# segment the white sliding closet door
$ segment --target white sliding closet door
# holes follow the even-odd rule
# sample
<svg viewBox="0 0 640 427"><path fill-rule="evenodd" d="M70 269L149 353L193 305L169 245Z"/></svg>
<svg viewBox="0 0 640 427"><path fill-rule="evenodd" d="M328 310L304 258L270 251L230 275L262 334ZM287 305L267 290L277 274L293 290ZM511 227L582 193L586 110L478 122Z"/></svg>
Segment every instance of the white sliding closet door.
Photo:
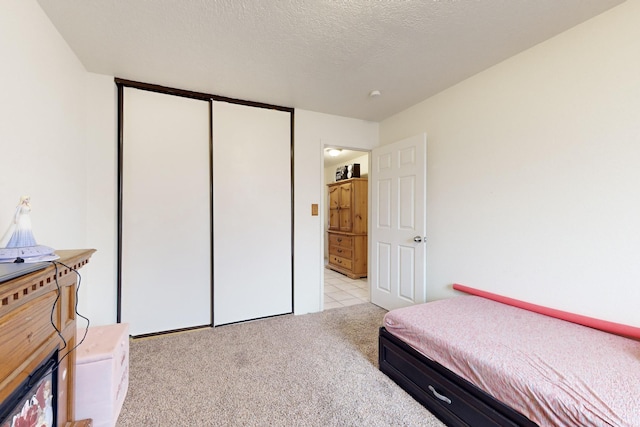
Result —
<svg viewBox="0 0 640 427"><path fill-rule="evenodd" d="M211 324L211 260L209 102L124 87L123 122L121 308L121 321L129 323L132 336Z"/></svg>
<svg viewBox="0 0 640 427"><path fill-rule="evenodd" d="M292 312L292 277L291 156L290 113L274 110L221 102L213 102L214 240L214 324L219 325Z"/></svg>

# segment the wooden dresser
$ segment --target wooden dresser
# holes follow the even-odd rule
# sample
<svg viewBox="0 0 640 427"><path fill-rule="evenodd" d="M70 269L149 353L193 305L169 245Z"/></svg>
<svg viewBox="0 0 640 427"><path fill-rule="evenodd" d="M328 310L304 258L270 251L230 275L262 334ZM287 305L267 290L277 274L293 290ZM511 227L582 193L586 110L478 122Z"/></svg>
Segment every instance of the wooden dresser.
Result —
<svg viewBox="0 0 640 427"><path fill-rule="evenodd" d="M5 400L41 362L57 348L62 349L58 354L58 364L57 425L61 427L84 427L92 425L90 420L74 421L75 351L63 357L68 351L76 345L76 291L78 284L78 277L70 268L78 270L87 263L94 249L55 251L60 257L59 262L65 264L68 268L60 264L50 265L43 269L0 284L0 401ZM52 320L60 331L60 336L51 324ZM62 339L61 334L67 344L65 349Z"/></svg>
<svg viewBox="0 0 640 427"><path fill-rule="evenodd" d="M329 253L329 261L327 267L355 279L367 276L367 253L368 247L367 238L368 182L366 178L353 178L328 184L329 208L329 229L328 233Z"/></svg>

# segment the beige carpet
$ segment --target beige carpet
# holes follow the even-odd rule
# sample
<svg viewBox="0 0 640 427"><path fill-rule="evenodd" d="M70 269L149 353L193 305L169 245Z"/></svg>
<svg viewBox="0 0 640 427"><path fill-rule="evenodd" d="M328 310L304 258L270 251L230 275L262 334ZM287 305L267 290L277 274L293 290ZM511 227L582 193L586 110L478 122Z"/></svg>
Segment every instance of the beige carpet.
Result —
<svg viewBox="0 0 640 427"><path fill-rule="evenodd" d="M140 426L443 426L437 419L377 369L377 333L385 311L369 303L300 316L287 315L263 320L131 341L130 353L130 380L128 394L118 421L117 427Z"/></svg>

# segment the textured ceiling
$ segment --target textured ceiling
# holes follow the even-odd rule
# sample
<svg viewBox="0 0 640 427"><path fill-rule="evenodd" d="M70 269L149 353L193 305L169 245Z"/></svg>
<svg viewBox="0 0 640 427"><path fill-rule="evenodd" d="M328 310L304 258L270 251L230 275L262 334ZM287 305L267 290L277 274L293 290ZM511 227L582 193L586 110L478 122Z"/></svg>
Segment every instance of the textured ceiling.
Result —
<svg viewBox="0 0 640 427"><path fill-rule="evenodd" d="M397 113L436 93L517 53L549 38L622 2L616 0L241 0L37 0L42 8L88 70L127 79L242 99L378 121ZM372 99L368 95L373 89L381 91L381 96Z"/></svg>

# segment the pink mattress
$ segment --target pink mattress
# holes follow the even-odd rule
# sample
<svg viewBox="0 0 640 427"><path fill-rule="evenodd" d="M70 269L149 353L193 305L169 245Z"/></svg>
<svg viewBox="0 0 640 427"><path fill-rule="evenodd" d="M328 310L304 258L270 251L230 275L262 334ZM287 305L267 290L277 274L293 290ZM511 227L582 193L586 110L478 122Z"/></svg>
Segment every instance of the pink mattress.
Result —
<svg viewBox="0 0 640 427"><path fill-rule="evenodd" d="M439 363L542 426L640 426L640 342L557 319L475 296L462 296L390 311L384 318L384 325L387 330L429 358Z"/></svg>

